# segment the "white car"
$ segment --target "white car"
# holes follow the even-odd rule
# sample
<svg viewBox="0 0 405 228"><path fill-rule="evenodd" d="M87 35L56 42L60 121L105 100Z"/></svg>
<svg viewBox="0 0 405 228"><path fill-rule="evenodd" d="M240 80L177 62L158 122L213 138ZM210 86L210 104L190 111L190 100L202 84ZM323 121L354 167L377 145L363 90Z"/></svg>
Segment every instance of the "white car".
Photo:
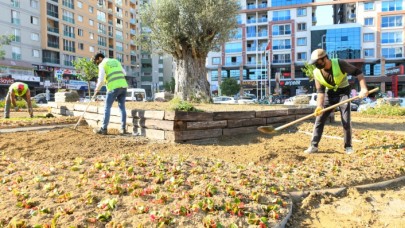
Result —
<svg viewBox="0 0 405 228"><path fill-rule="evenodd" d="M257 99L253 98L255 97L249 96L242 96L244 97L240 97L237 101L238 104L252 104L257 103Z"/></svg>
<svg viewBox="0 0 405 228"><path fill-rule="evenodd" d="M216 104L236 104L237 102L233 97L223 96L217 96L219 97L214 97L213 99L213 103Z"/></svg>
<svg viewBox="0 0 405 228"><path fill-rule="evenodd" d="M317 104L316 100L317 98L317 93L313 93L311 94L307 94L299 95L292 97L289 98L284 101L284 105L298 105L303 104L307 105L316 106Z"/></svg>

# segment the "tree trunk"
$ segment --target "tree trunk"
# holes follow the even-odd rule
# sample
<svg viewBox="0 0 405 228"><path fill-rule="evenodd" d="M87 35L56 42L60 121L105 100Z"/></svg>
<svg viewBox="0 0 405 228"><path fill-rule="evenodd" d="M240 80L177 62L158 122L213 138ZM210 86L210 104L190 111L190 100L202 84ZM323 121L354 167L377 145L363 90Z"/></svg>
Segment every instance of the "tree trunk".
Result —
<svg viewBox="0 0 405 228"><path fill-rule="evenodd" d="M210 86L207 80L207 75L205 65L206 61L205 58L193 58L191 51L183 52L183 59L177 59L175 78L176 82L175 87L175 95L185 101L207 103L211 101L210 94Z"/></svg>

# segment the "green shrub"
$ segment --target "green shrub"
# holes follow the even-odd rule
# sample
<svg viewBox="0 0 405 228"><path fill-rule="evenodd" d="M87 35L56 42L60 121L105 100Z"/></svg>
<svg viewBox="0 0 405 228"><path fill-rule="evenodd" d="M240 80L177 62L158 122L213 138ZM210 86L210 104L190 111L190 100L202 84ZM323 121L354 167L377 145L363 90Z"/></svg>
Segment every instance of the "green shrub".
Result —
<svg viewBox="0 0 405 228"><path fill-rule="evenodd" d="M202 110L197 110L193 105L185 101L182 101L180 98L176 97L170 101L170 109L176 111L194 112L198 112Z"/></svg>
<svg viewBox="0 0 405 228"><path fill-rule="evenodd" d="M362 112L362 113L370 115L376 115L395 116L405 116L405 108L401 107L396 105L394 106L387 104L383 104L373 108L368 108L367 110L363 111Z"/></svg>
<svg viewBox="0 0 405 228"><path fill-rule="evenodd" d="M27 108L27 104L25 100L17 100L16 102L17 106L24 109ZM5 101L0 101L0 108L4 108L5 106ZM36 101L31 101L32 105L33 109L34 108L38 107L36 103L34 102Z"/></svg>

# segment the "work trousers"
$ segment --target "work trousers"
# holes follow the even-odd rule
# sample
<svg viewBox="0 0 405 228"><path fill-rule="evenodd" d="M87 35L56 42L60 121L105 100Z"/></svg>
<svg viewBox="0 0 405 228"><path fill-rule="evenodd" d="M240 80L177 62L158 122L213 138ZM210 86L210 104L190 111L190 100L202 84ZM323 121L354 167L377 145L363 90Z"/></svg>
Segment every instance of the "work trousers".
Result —
<svg viewBox="0 0 405 228"><path fill-rule="evenodd" d="M5 100L4 115L5 118L9 118L10 116L11 100L11 92L8 92ZM27 103L26 97L25 95L21 97L24 99ZM27 109L30 114L29 109L30 111L30 109L29 108Z"/></svg>
<svg viewBox="0 0 405 228"><path fill-rule="evenodd" d="M102 124L102 129L107 129L109 122L110 118L111 108L115 100L119 101L118 102L118 106L121 112L121 129L126 129L126 113L125 104L127 88L117 88L106 93L104 116Z"/></svg>
<svg viewBox="0 0 405 228"><path fill-rule="evenodd" d="M350 115L351 111L350 106L351 108L350 102L346 103L341 105L340 104L339 109L341 117L342 126L344 131L344 148L352 147L352 140L351 117ZM326 121L330 115L335 110L331 110L324 112L319 116L317 116L315 121L311 143L312 146L317 147L321 139ZM326 93L325 96L324 107L326 108L333 105L346 100L349 98L349 94L334 94Z"/></svg>

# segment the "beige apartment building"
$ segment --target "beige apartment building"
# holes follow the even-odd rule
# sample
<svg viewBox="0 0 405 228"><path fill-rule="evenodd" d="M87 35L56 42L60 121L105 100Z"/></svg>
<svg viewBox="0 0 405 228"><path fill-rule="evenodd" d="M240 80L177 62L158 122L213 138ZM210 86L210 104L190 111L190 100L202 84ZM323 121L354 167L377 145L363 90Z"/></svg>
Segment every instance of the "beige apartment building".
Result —
<svg viewBox="0 0 405 228"><path fill-rule="evenodd" d="M23 81L29 85L34 94L44 92L49 89L52 94L60 88L78 90L79 94L83 96L87 90L87 84L78 80L72 61L82 57L89 58L102 51L107 57L116 58L121 61L127 72L127 80L131 88L141 81L140 70L139 52L133 40L137 33L139 23L137 19L138 1L134 0L0 0L0 12L3 16L0 20L1 35L14 35L13 41L8 45L2 46L6 54L0 62L0 96L3 97L9 85L16 81Z"/></svg>

